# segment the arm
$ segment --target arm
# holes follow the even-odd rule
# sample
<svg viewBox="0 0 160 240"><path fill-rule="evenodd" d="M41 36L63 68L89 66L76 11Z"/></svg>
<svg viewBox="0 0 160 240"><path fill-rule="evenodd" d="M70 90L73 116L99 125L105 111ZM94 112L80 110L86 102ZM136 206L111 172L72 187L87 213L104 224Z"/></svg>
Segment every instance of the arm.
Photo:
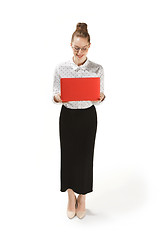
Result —
<svg viewBox="0 0 160 240"><path fill-rule="evenodd" d="M104 92L104 70L102 66L100 66L98 74L99 74L100 80L100 100L96 101L93 101L91 102L95 105L99 105L103 100L104 102L105 97Z"/></svg>
<svg viewBox="0 0 160 240"><path fill-rule="evenodd" d="M58 71L58 67L57 65L54 71L54 75L53 88L53 92L52 99L53 103L60 103L55 100L55 95L60 94L60 76Z"/></svg>

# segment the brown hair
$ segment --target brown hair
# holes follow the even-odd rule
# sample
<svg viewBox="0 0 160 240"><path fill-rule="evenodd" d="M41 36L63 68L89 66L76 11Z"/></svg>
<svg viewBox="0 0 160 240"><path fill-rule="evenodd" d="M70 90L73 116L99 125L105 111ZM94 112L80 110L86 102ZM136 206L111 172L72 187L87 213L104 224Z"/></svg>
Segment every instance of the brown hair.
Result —
<svg viewBox="0 0 160 240"><path fill-rule="evenodd" d="M72 34L71 43L74 39L74 36L78 37L87 38L89 43L90 43L90 36L87 29L87 24L85 23L77 23L75 32Z"/></svg>

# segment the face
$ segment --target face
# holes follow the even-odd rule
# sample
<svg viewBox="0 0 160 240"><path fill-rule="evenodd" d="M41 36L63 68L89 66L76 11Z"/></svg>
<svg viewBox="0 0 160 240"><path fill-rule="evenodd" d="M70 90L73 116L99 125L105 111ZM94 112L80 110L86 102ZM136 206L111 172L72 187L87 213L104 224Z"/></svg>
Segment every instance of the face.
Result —
<svg viewBox="0 0 160 240"><path fill-rule="evenodd" d="M77 37L75 36L72 43L70 44L73 50L74 58L75 62L79 63L83 63L86 59L86 57L88 52L89 46L90 48L91 42L89 45L87 38Z"/></svg>

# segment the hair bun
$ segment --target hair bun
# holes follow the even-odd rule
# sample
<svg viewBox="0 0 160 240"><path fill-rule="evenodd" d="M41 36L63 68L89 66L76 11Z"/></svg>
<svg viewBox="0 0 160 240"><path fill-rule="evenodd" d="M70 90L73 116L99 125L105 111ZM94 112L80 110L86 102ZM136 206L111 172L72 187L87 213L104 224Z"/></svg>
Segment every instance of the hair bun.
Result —
<svg viewBox="0 0 160 240"><path fill-rule="evenodd" d="M74 40L74 37L79 37L87 39L88 43L90 43L90 36L88 32L87 25L86 23L80 23L80 22L76 24L76 29L72 35L71 42L71 44Z"/></svg>
<svg viewBox="0 0 160 240"><path fill-rule="evenodd" d="M87 24L85 23L78 23L76 26L76 30L81 31L83 31L88 32L87 28Z"/></svg>

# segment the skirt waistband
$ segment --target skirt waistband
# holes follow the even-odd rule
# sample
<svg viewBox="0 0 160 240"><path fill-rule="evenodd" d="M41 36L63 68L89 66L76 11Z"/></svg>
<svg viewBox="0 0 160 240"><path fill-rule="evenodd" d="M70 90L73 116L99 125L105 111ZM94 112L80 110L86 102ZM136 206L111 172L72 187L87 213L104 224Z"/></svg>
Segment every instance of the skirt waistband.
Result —
<svg viewBox="0 0 160 240"><path fill-rule="evenodd" d="M87 108L77 109L67 108L66 106L62 105L62 108L69 111L81 111L79 110L84 111L92 109L95 109L95 106L93 105Z"/></svg>

